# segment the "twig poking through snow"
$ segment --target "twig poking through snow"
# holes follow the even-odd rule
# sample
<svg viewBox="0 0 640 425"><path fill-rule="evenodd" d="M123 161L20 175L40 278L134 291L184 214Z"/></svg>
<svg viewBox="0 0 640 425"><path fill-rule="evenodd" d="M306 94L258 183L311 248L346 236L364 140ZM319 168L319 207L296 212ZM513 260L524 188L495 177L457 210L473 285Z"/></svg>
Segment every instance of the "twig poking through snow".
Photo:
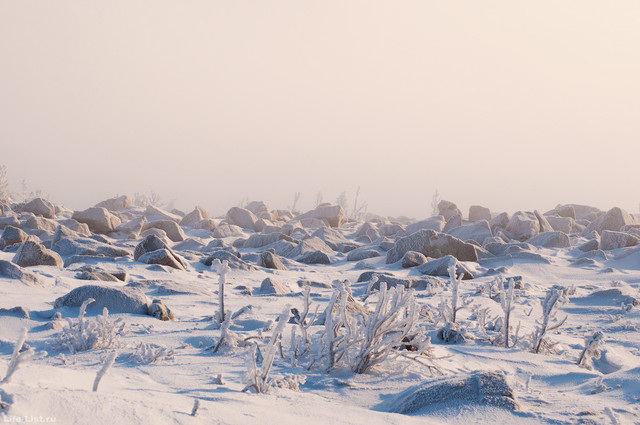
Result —
<svg viewBox="0 0 640 425"><path fill-rule="evenodd" d="M8 366L7 372L4 378L0 383L9 383L12 376L22 363L26 362L30 358L32 357L34 352L33 348L29 348L26 350L21 352L26 339L27 332L27 328L24 328L14 347L11 359Z"/></svg>
<svg viewBox="0 0 640 425"><path fill-rule="evenodd" d="M200 406L200 404L199 399L195 399L194 402L193 408L192 409L191 416L196 416L197 413Z"/></svg>
<svg viewBox="0 0 640 425"><path fill-rule="evenodd" d="M97 373L93 386L93 392L96 392L101 379L112 366L116 358L116 352L114 351L110 353L106 359L101 369Z"/></svg>

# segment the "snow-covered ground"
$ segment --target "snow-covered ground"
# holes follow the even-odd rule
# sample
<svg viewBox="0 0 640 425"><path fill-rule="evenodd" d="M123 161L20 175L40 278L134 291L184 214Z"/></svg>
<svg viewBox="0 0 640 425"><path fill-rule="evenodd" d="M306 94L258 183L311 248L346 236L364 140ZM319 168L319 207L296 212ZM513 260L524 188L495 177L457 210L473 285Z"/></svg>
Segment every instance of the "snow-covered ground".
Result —
<svg viewBox="0 0 640 425"><path fill-rule="evenodd" d="M386 251L405 235L404 231L368 242L355 236L364 221L347 221L333 228L353 247L366 246L380 255L348 262L348 253L335 250L328 255L331 264L308 264L280 255L287 271L260 267L259 253L270 247L244 248L239 241L257 233L245 227L242 236L214 238L212 232L183 224L185 237L195 242L186 250L184 242L167 242L186 263L186 270L134 261L133 251L143 238L142 234L108 233L92 238L130 251L129 256L87 258L64 267L38 265L24 268L38 276L42 284L31 284L0 274L0 308L22 307L30 316L6 312L0 313L0 381L9 367L15 344L24 328L28 330L26 341L34 356L21 363L8 382L0 384L0 400L6 404L0 417L5 422L54 422L64 424L260 424L339 423L343 424L482 423L547 423L640 424L640 306L633 304L640 299L640 251L637 245L596 252L591 260L575 261L586 253L578 247L593 238L577 225L569 235L570 246L561 248L524 247L522 251L534 255L485 254L477 261L459 261L477 276L460 282L456 325L466 340L448 344L437 337L453 295L450 277L429 277L430 286L417 286L413 293L417 317L415 327L431 338L431 353L423 358L440 371L392 354L388 359L363 373L354 373L348 356L329 371L326 357L319 357L324 326L320 319L309 328L312 342L309 352L293 362L291 350L291 329L299 327L294 318L285 325L268 378L274 383L266 393L245 392L248 355L256 344L264 356L279 315L286 309L304 310L303 281L310 281L311 313L318 307L319 317L343 282L348 279L355 302L373 312L380 297L376 290L368 291L370 280L357 281L365 271L388 272L399 278L424 278L416 267L403 268L400 262L386 264ZM160 298L176 317L166 322L148 315L110 311L108 321L122 320L124 331L110 346L73 353L58 340L70 323L78 320L79 307L54 307L54 301L78 287L94 283L110 287L138 286L151 300ZM518 407L514 410L473 399L452 397L441 403L428 403L412 414L392 413L399 394L414 387L460 379L481 371L504 373ZM224 301L229 315L250 306L230 323L235 347L223 343L217 353L213 349L222 334L215 318L219 309L219 272L201 261L220 249L207 244L219 239L230 252L233 244L251 270L234 267L226 274ZM552 323L567 321L544 337L546 342L557 343L550 349L534 353L532 338L542 319L541 301L554 286L567 297L558 305ZM509 347L505 349L499 328L504 312L500 304L508 292L494 285L490 294L487 287L498 281L515 283ZM88 265L110 272L127 272L126 282L78 280L78 268ZM605 335L600 358L587 358L584 366L577 365L586 339L599 330ZM56 252L56 235L51 231L35 231L24 224L32 216L24 212L15 215L23 228ZM124 224L151 212L147 209L130 207L113 212ZM259 288L266 277L283 284L289 294L267 294ZM108 354L115 351L117 358L100 382L96 392L91 387ZM294 247L315 230L304 221L290 242ZM69 219L71 212L58 208L54 224ZM16 248L0 251L0 260L13 261ZM96 321L101 311L88 308L85 321ZM485 307L488 314L485 329L480 329L478 316ZM274 220L270 233L290 220ZM298 390L285 382L300 381ZM353 315L354 325L365 315ZM142 349L153 351L146 359ZM276 252L284 246L275 242Z"/></svg>

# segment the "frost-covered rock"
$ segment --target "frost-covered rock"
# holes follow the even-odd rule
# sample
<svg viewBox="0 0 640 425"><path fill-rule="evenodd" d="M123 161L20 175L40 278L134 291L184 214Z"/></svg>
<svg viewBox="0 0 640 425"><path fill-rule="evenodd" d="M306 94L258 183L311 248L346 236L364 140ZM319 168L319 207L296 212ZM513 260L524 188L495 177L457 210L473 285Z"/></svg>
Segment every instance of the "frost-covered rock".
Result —
<svg viewBox="0 0 640 425"><path fill-rule="evenodd" d="M452 216L447 220L443 229L442 232L447 233L451 230L455 228L457 228L463 225L463 222L462 215L458 214Z"/></svg>
<svg viewBox="0 0 640 425"><path fill-rule="evenodd" d="M16 279L29 286L42 286L45 284L44 280L35 274L17 265L5 260L0 260L0 276L12 279Z"/></svg>
<svg viewBox="0 0 640 425"><path fill-rule="evenodd" d="M290 288L278 281L270 277L263 279L259 291L262 294L269 294L282 295L287 294L291 292Z"/></svg>
<svg viewBox="0 0 640 425"><path fill-rule="evenodd" d="M421 230L413 234L401 238L395 243L394 247L387 252L386 263L390 264L400 260L405 253L409 251L417 251L428 257L437 258L447 255L451 255L462 261L477 261L478 258L475 245L464 242L450 235L430 230Z"/></svg>
<svg viewBox="0 0 640 425"><path fill-rule="evenodd" d="M511 218L508 213L504 212L497 215L488 222L492 231L495 235L497 229L506 230L508 224Z"/></svg>
<svg viewBox="0 0 640 425"><path fill-rule="evenodd" d="M545 232L531 238L527 242L532 245L539 247L550 248L567 248L571 246L570 240L568 235L562 232L551 231L553 232Z"/></svg>
<svg viewBox="0 0 640 425"><path fill-rule="evenodd" d="M313 251L304 253L303 255L297 258L297 262L308 264L330 264L331 262L329 256L325 252L317 250L319 251Z"/></svg>
<svg viewBox="0 0 640 425"><path fill-rule="evenodd" d="M270 212L265 202L261 201L252 201L247 204L244 208L250 211L254 214L266 213Z"/></svg>
<svg viewBox="0 0 640 425"><path fill-rule="evenodd" d="M38 266L42 265L59 267L63 267L63 262L59 254L46 248L41 244L30 239L22 244L16 253L12 261L16 264L22 267Z"/></svg>
<svg viewBox="0 0 640 425"><path fill-rule="evenodd" d="M0 250L15 244L25 242L29 237L29 235L20 229L16 227L12 226L7 226L2 233L2 235L0 238Z"/></svg>
<svg viewBox="0 0 640 425"><path fill-rule="evenodd" d="M169 239L174 242L179 242L185 240L185 235L183 231L179 225L175 221L171 220L155 220L146 223L143 227L143 231L154 228L163 230L166 234Z"/></svg>
<svg viewBox="0 0 640 425"><path fill-rule="evenodd" d="M161 220L171 220L179 223L182 219L181 215L171 213L153 205L148 205L145 210L144 215L148 221Z"/></svg>
<svg viewBox="0 0 640 425"><path fill-rule="evenodd" d="M260 253L258 259L258 266L264 267L270 269L283 270L287 270L287 268L280 259L274 252L269 251L265 251Z"/></svg>
<svg viewBox="0 0 640 425"><path fill-rule="evenodd" d="M77 211L73 213L72 218L81 223L87 224L92 232L96 233L105 234L117 231L118 227L122 224L121 219L111 213L107 209L100 207L92 207L94 208L89 208L83 211Z"/></svg>
<svg viewBox="0 0 640 425"><path fill-rule="evenodd" d="M288 254L288 258L295 258L310 252L314 252L318 251L323 253L327 255L331 255L336 254L324 241L317 237L312 237L302 241Z"/></svg>
<svg viewBox="0 0 640 425"><path fill-rule="evenodd" d="M92 239L86 238L65 238L56 239L51 249L62 256L83 255L88 255L97 256L101 255L109 257L120 257L130 255L130 251L126 249Z"/></svg>
<svg viewBox="0 0 640 425"><path fill-rule="evenodd" d="M347 220L347 218L344 209L338 205L323 205L295 217L296 220L301 221L305 219L317 219L326 220L331 227L341 227Z"/></svg>
<svg viewBox="0 0 640 425"><path fill-rule="evenodd" d="M575 225L575 220L570 217L563 217L547 216L546 218L552 228L556 231L560 231L567 234L571 234Z"/></svg>
<svg viewBox="0 0 640 425"><path fill-rule="evenodd" d="M76 279L83 280L107 281L116 282L122 282L126 281L127 276L127 272L115 272L111 273L104 270L98 267L88 265L80 268L75 276Z"/></svg>
<svg viewBox="0 0 640 425"><path fill-rule="evenodd" d="M476 222L451 229L447 233L463 241L474 241L482 245L485 239L493 236L488 221L484 220L476 221Z"/></svg>
<svg viewBox="0 0 640 425"><path fill-rule="evenodd" d="M351 242L345 238L343 234L338 230L331 227L324 227L317 230L311 234L311 238L316 237L320 239L328 245L331 249L336 251L340 251L345 244L350 244Z"/></svg>
<svg viewBox="0 0 640 425"><path fill-rule="evenodd" d="M16 215L12 214L0 217L0 229L4 229L5 227L10 225L15 227L19 227L20 226L20 222L17 217Z"/></svg>
<svg viewBox="0 0 640 425"><path fill-rule="evenodd" d="M134 288L121 288L97 285L86 285L75 288L65 295L56 299L54 305L55 308L69 307L79 307L86 299L93 298L95 301L87 306L87 311L101 311L106 307L110 313L117 313L148 314L148 310L151 303L149 299L141 290Z"/></svg>
<svg viewBox="0 0 640 425"><path fill-rule="evenodd" d="M418 266L423 264L427 262L427 257L420 252L412 251L408 251L403 255L402 259L401 264L403 268L409 268Z"/></svg>
<svg viewBox="0 0 640 425"><path fill-rule="evenodd" d="M282 233L273 233L263 234L253 234L244 242L243 247L246 248L260 248L274 243L280 240L285 240L293 243L296 240Z"/></svg>
<svg viewBox="0 0 640 425"><path fill-rule="evenodd" d="M440 409L445 405L453 403L465 403L486 405L511 410L519 410L519 404L515 397L514 393L503 372L477 372L470 375L458 377L449 377L423 384L406 390L386 404L386 410L393 413L406 414L413 414L433 408Z"/></svg>
<svg viewBox="0 0 640 425"><path fill-rule="evenodd" d="M462 214L455 203L446 200L442 200L437 204L438 211L440 216L443 216L445 220L447 220L452 217L456 215L462 216Z"/></svg>
<svg viewBox="0 0 640 425"><path fill-rule="evenodd" d="M200 262L210 267L214 260L227 261L230 268L236 270L241 270L248 271L259 270L258 268L244 261L236 255L224 249L219 250L214 252L205 258L203 258Z"/></svg>
<svg viewBox="0 0 640 425"><path fill-rule="evenodd" d="M132 199L125 195L123 195L118 197L114 197L100 202L95 205L95 207L104 208L110 211L117 211L122 210L132 205Z"/></svg>
<svg viewBox="0 0 640 425"><path fill-rule="evenodd" d="M400 224L396 223L386 223L378 226L379 233L383 236L387 237L404 236L406 235L405 227Z"/></svg>
<svg viewBox="0 0 640 425"><path fill-rule="evenodd" d="M444 217L440 216L435 216L427 219L423 220L410 224L406 228L406 234L408 235L412 234L421 230L433 230L439 232L443 230L445 225L445 221Z"/></svg>
<svg viewBox="0 0 640 425"><path fill-rule="evenodd" d="M615 249L635 246L640 243L640 239L637 237L627 233L622 232L603 230L600 235L600 249L605 250L611 250Z"/></svg>
<svg viewBox="0 0 640 425"><path fill-rule="evenodd" d="M230 224L236 225L244 229L255 231L259 231L257 224L258 218L250 211L246 209L239 207L233 207L226 213L226 221Z"/></svg>
<svg viewBox="0 0 640 425"><path fill-rule="evenodd" d="M518 211L511 217L505 229L512 235L514 239L522 241L526 240L539 234L540 232L540 223L534 213L528 212Z"/></svg>
<svg viewBox="0 0 640 425"><path fill-rule="evenodd" d="M440 286L441 283L438 279L430 277L421 278L413 277L397 277L390 273L368 272L363 272L358 279L358 282L370 282L370 286L368 289L371 291L380 289L381 282L385 282L387 288L398 286L403 286L408 289L424 290L431 286L435 287ZM371 284L372 279L376 279L375 283Z"/></svg>
<svg viewBox="0 0 640 425"><path fill-rule="evenodd" d="M480 206L476 205L472 205L469 209L469 221L474 222L484 220L488 222L492 219L490 209Z"/></svg>
<svg viewBox="0 0 640 425"><path fill-rule="evenodd" d="M380 255L378 250L366 247L362 247L353 250L348 253L347 257L347 261L359 261L370 258L379 257Z"/></svg>
<svg viewBox="0 0 640 425"><path fill-rule="evenodd" d="M638 224L636 219L632 215L617 207L616 206L590 223L585 229L584 233L589 233L593 231L600 233L606 230L611 231L619 231L623 226L628 225Z"/></svg>
<svg viewBox="0 0 640 425"><path fill-rule="evenodd" d="M23 228L27 230L30 234L32 234L43 237L53 235L58 227L58 223L53 220L42 217L36 216L30 216L25 222Z"/></svg>
<svg viewBox="0 0 640 425"><path fill-rule="evenodd" d="M213 232L213 236L216 238L224 238L231 237L244 236L244 233L241 227L233 224L224 223L217 226Z"/></svg>
<svg viewBox="0 0 640 425"><path fill-rule="evenodd" d="M134 260L150 264L157 264L164 265L181 270L186 270L186 263L165 244L161 239L154 235L149 235L142 240L135 248L134 253Z"/></svg>
<svg viewBox="0 0 640 425"><path fill-rule="evenodd" d="M428 261L416 269L421 272L420 273L431 276L436 276L449 277L449 267L454 263L456 267L456 274L458 275L463 274L463 280L473 279L474 275L470 270L458 261L455 257L449 255L444 257Z"/></svg>
<svg viewBox="0 0 640 425"><path fill-rule="evenodd" d="M40 216L51 219L55 218L55 207L52 203L45 199L41 198L36 198L22 206L22 212L29 212L35 214L36 216Z"/></svg>
<svg viewBox="0 0 640 425"><path fill-rule="evenodd" d="M594 231L587 235L587 241L582 244L578 246L578 249L584 252L586 252L600 249L600 243L601 239L599 233Z"/></svg>
<svg viewBox="0 0 640 425"><path fill-rule="evenodd" d="M163 301L158 299L154 299L150 305L148 306L148 310L147 314L156 318L160 320L165 321L174 320L175 318L174 314L171 310Z"/></svg>
<svg viewBox="0 0 640 425"><path fill-rule="evenodd" d="M200 206L196 206L193 211L187 214L180 222L180 226L190 226L194 227L200 222L204 220L208 220L211 218L209 213L204 208Z"/></svg>

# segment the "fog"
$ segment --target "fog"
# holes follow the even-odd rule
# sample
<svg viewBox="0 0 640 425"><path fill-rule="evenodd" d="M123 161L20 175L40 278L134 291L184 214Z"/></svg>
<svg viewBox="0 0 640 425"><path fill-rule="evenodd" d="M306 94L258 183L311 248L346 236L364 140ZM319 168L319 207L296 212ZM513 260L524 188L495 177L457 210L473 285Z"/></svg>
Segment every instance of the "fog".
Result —
<svg viewBox="0 0 640 425"><path fill-rule="evenodd" d="M351 204L357 187L370 212L387 215L429 216L432 195L437 189L443 198L456 202L465 214L469 205L480 204L497 211L552 208L559 203L583 203L607 209L615 205L637 213L640 194L636 178L640 144L640 4L636 1L443 2L427 1L380 2L372 1L108 1L0 1L0 164L6 164L12 189L20 191L22 181L69 208L82 209L113 195L156 192L183 210L199 204L219 215L246 198L266 201L271 208L287 208L300 191L299 209L311 209L320 190L325 201L333 201L345 190Z"/></svg>

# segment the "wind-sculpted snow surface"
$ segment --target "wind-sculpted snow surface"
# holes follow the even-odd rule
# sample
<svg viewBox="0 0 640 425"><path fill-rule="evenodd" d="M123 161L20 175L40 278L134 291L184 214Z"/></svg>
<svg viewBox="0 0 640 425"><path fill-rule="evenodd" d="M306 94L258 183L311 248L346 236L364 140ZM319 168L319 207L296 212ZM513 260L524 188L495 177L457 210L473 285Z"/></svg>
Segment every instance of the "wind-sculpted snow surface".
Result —
<svg viewBox="0 0 640 425"><path fill-rule="evenodd" d="M532 423L636 423L640 413L640 226L635 216L616 207L607 211L576 204L559 205L548 212L522 211L512 215L472 206L468 221L454 202L443 201L436 205L437 216L414 219L358 215L357 221L343 207L323 204L305 213L272 209L260 200L229 209L224 217L213 217L201 207L183 212L118 196L76 213L43 199L4 205L0 213L0 372L11 379L0 384L0 419L55 418L57 423L179 424L350 423L355 424Z"/></svg>

